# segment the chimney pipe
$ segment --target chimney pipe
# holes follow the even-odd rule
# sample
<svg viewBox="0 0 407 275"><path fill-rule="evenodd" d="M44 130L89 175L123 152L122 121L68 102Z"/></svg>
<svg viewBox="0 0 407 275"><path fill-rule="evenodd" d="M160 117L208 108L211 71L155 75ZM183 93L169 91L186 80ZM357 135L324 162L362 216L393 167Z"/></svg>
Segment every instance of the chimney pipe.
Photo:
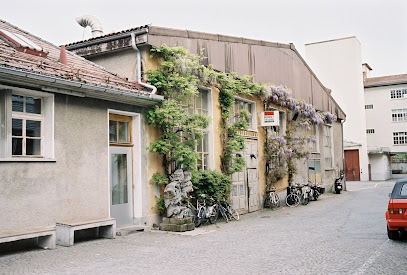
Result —
<svg viewBox="0 0 407 275"><path fill-rule="evenodd" d="M64 64L64 65L68 65L67 60L65 45L62 45L60 48L60 62Z"/></svg>
<svg viewBox="0 0 407 275"><path fill-rule="evenodd" d="M77 17L76 20L78 24L85 28L89 26L92 30L92 37L102 36L103 34L103 29L101 25L101 24L97 18L91 15L84 15L86 16Z"/></svg>

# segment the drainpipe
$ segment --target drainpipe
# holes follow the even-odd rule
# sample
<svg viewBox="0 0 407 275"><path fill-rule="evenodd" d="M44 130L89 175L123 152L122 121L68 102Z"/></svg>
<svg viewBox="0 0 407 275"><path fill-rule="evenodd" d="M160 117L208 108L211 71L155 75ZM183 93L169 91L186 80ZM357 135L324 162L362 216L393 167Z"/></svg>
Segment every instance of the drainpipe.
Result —
<svg viewBox="0 0 407 275"><path fill-rule="evenodd" d="M131 33L131 42L132 48L136 51L137 59L137 82L142 86L152 90L150 97L154 97L152 96L156 94L157 89L155 86L145 83L144 84L141 80L141 59L140 50L137 48L135 40L135 34L133 33Z"/></svg>
<svg viewBox="0 0 407 275"><path fill-rule="evenodd" d="M342 120L341 123L342 140L342 154L343 170L344 174L345 175L345 166L344 149L344 138L343 125L345 121L346 120ZM346 184L346 178L344 175L344 179L343 177L344 189L344 191L347 191Z"/></svg>

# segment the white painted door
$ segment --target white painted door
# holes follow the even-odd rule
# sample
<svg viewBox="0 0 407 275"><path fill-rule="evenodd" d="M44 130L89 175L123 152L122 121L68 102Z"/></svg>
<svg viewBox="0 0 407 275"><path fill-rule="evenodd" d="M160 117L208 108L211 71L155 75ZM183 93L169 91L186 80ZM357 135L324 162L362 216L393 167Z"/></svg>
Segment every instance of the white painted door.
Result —
<svg viewBox="0 0 407 275"><path fill-rule="evenodd" d="M258 144L257 140L246 140L245 160L246 164L246 180L248 188L248 206L249 212L257 211L260 207L259 202L259 189L258 166L258 149L257 144Z"/></svg>
<svg viewBox="0 0 407 275"><path fill-rule="evenodd" d="M238 213L247 213L248 211L247 196L246 190L247 192L247 187L245 179L245 171L241 171L243 172L234 173L232 176L232 189L231 194L232 202L232 206L240 212Z"/></svg>
<svg viewBox="0 0 407 275"><path fill-rule="evenodd" d="M260 208L259 201L259 191L258 168L258 155L257 140L246 140L245 144L246 148L244 154L240 153L245 159L246 164L245 165L244 171L232 174L232 189L231 193L232 203L234 208L238 209L239 213L245 213L255 211Z"/></svg>
<svg viewBox="0 0 407 275"><path fill-rule="evenodd" d="M111 217L116 218L116 224L118 228L133 224L132 183L132 160L131 147L124 147L110 146L110 201Z"/></svg>

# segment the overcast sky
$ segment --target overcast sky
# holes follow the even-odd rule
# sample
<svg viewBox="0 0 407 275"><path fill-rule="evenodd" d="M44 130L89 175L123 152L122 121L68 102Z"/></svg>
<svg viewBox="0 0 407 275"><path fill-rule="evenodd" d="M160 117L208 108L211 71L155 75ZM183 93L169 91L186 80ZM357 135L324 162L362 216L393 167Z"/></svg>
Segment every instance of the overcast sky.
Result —
<svg viewBox="0 0 407 275"><path fill-rule="evenodd" d="M352 36L356 36L361 43L363 61L369 64L373 69L370 76L377 76L407 73L407 0L246 0L138 0L70 0L66 1L50 0L25 0L13 1L9 0L2 3L0 9L0 18L57 45L65 44L91 37L90 28L84 29L75 22L76 17L89 14L97 17L101 23L105 33L124 30L146 24L214 33L284 43L293 43L305 59L304 44Z"/></svg>

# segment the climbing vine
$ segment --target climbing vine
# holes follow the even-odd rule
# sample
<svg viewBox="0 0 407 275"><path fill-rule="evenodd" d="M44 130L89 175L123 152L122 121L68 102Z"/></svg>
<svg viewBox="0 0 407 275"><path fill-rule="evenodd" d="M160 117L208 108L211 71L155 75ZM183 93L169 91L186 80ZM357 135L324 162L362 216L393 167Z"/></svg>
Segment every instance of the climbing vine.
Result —
<svg viewBox="0 0 407 275"><path fill-rule="evenodd" d="M308 158L309 152L307 149L307 143L316 143L315 137L305 132L310 129L310 125L332 124L337 119L336 116L328 112L324 113L316 110L312 105L301 100L297 100L291 97L291 91L283 86L267 86L269 92L265 98L264 103L268 106L272 104L279 105L290 110L293 114L293 119L289 121L289 126L284 136L270 136L266 138L265 151L267 169L266 170L267 184L269 185L281 179L288 174L288 181L290 186L292 182L293 177L296 172L296 167L294 161L299 159Z"/></svg>
<svg viewBox="0 0 407 275"><path fill-rule="evenodd" d="M192 114L188 112L188 108L192 107L194 97L198 92L198 84L203 82L203 74L207 69L201 65L199 56L193 55L188 52L182 47L175 47L171 48L164 45L160 47L155 47L151 49L152 55L158 54L162 60L160 69L148 71L148 79L149 83L157 87L158 92L168 100L148 111L147 116L148 123L160 129L161 134L159 138L149 146L149 150L157 153L163 157L163 165L165 169L165 175L167 179L172 170L181 167L187 170L191 170L195 169L196 162L199 156L195 151L197 140L201 139L203 135L203 131L208 125L209 119L206 115L200 114ZM163 179L156 175L156 179L163 183Z"/></svg>
<svg viewBox="0 0 407 275"><path fill-rule="evenodd" d="M307 157L308 153L303 145L313 137L297 134L297 128L301 127L305 129L311 124L319 125L325 123L331 124L337 118L328 112L324 113L318 111L311 105L303 101L292 98L290 90L283 86L267 85L255 83L252 76L239 77L235 74L216 71L210 66L203 66L203 55L195 55L190 53L182 47L170 47L163 45L151 49L151 55L158 55L161 61L158 69L148 71L148 82L157 87L159 93L168 100L156 106L147 113L148 123L160 129L161 134L159 138L149 146L149 150L156 152L162 156L165 169L165 176L155 176L155 181L162 183L168 178L171 170L181 166L185 169L192 171L196 169L196 161L199 157L195 151L197 139L202 138L202 130L208 126L209 117L201 114L192 114L187 110L192 106L194 97L198 94L198 85L209 87L213 86L219 89L219 105L221 112L221 127L222 152L220 152L222 175L229 176L236 172L243 171L245 164L244 159L240 153L245 150L245 139L239 132L248 129L248 122L251 114L244 109L238 113L234 112L235 95L256 96L263 99L265 106L277 105L289 110L299 118L297 121L290 121L288 126L286 135L267 138L265 149L266 162L270 168L273 163L274 168L267 170L275 174L268 174L269 180L275 182L288 174L290 184L295 171L294 160ZM200 190L210 190L207 192L218 192L228 194L227 181L218 174L193 173L193 184ZM204 186L203 182L209 183Z"/></svg>

